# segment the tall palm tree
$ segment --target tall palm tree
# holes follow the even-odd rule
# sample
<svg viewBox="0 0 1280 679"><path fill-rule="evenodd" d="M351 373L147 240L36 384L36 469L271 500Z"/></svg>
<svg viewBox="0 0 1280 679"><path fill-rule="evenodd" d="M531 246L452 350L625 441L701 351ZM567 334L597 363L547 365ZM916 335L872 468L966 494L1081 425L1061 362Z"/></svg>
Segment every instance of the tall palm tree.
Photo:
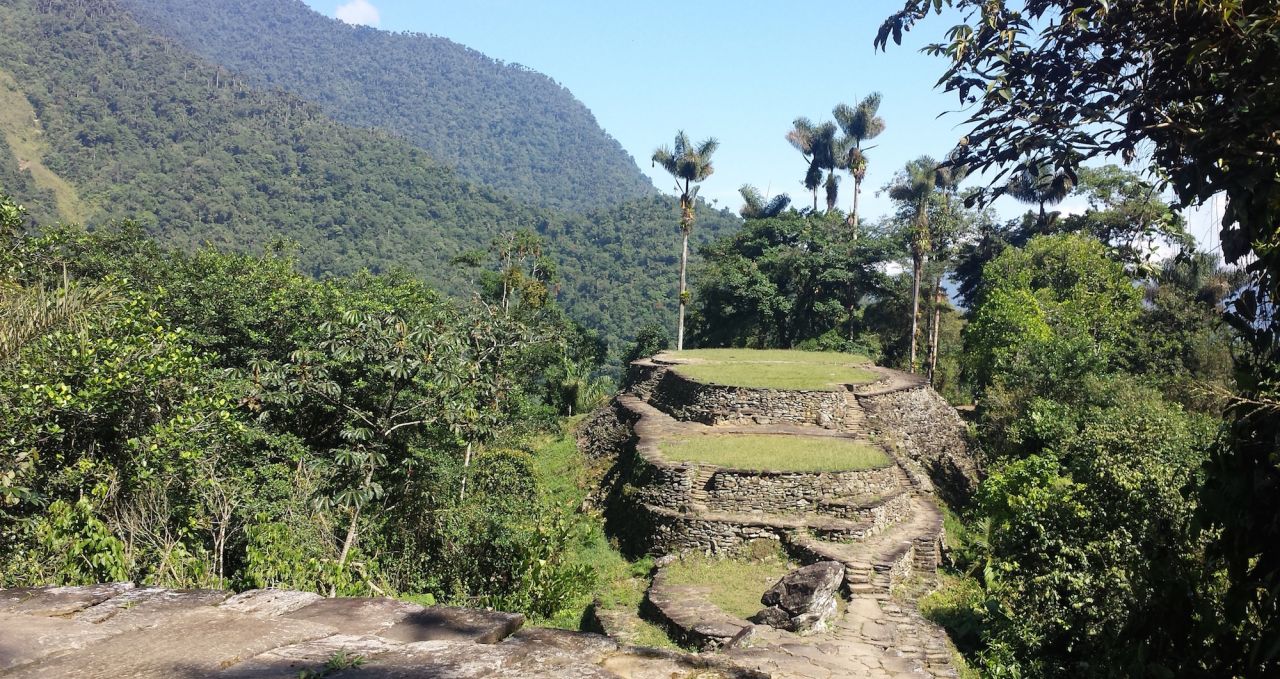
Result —
<svg viewBox="0 0 1280 679"><path fill-rule="evenodd" d="M791 199L787 194L780 194L766 201L760 192L755 187L745 183L739 190L744 202L743 206L740 211L740 215L745 219L765 219L775 217L785 210L790 205Z"/></svg>
<svg viewBox="0 0 1280 679"><path fill-rule="evenodd" d="M807 165L806 175L802 183L813 195L813 211L817 211L818 189L823 183L823 171L826 164L834 165L834 154L832 146L835 140L835 127L829 123L816 125L806 117L798 117L793 122L793 127L786 135L787 141L801 153Z"/></svg>
<svg viewBox="0 0 1280 679"><path fill-rule="evenodd" d="M858 209L861 185L866 175L868 161L862 143L872 140L885 130L885 122L877 113L882 98L879 93L871 93L854 107L843 104L837 105L832 113L846 137L844 152L841 164L854 178L854 191L852 208L849 218L849 223L856 233L858 226Z"/></svg>
<svg viewBox="0 0 1280 679"><path fill-rule="evenodd" d="M652 157L652 162L655 166L660 165L673 176L680 200L682 243L679 290L679 316L677 334L677 350L683 350L683 343L686 307L688 299L687 280L688 240L694 224L696 200L700 183L715 172L710 159L719 145L717 139L709 138L694 146L683 130L676 135L672 149L665 146L656 149Z"/></svg>
<svg viewBox="0 0 1280 679"><path fill-rule="evenodd" d="M889 187L889 197L899 203L909 219L908 243L913 263L913 284L910 353L910 370L915 373L918 347L920 294L922 272L932 249L932 237L929 220L929 207L938 184L938 163L930 156L922 156L909 162Z"/></svg>
<svg viewBox="0 0 1280 679"><path fill-rule="evenodd" d="M1053 167L1046 161L1023 164L1009 180L1005 187L1005 193L1022 203L1030 205L1038 205L1039 209L1038 225L1042 228L1048 225L1050 218L1046 210L1046 205L1056 205L1066 198L1074 187L1074 182L1070 176L1063 172L1055 172Z"/></svg>
<svg viewBox="0 0 1280 679"><path fill-rule="evenodd" d="M945 272L945 262L936 261L949 255L954 248L963 227L960 221L961 214L956 210L960 185L970 172L967 166L948 162L938 167L935 178L935 184L942 196L941 216L944 222L940 239L936 228L932 228L935 253L940 247L944 250L940 258L935 256L935 273L932 283L932 299L929 331L928 364L927 374L931 386L935 383L937 364L940 349L939 342L941 312L947 301L941 287L941 280ZM947 160L954 161L955 157L954 152ZM942 240L944 244L938 245L937 240Z"/></svg>

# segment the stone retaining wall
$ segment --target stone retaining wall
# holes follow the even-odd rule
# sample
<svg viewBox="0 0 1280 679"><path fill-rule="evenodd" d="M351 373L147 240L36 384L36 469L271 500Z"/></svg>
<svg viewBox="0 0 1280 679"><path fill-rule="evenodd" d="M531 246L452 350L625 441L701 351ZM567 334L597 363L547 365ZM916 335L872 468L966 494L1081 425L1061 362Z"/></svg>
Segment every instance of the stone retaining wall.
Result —
<svg viewBox="0 0 1280 679"><path fill-rule="evenodd" d="M878 526L892 525L909 517L912 510L912 495L909 489L903 488L891 492L872 502L854 502L839 500L819 501L817 510L823 515L841 519L869 521Z"/></svg>
<svg viewBox="0 0 1280 679"><path fill-rule="evenodd" d="M862 423L862 416L857 403L843 391L784 391L769 389L752 389L701 383L684 377L668 366L637 361L633 368L634 390L652 404L678 420L693 421L711 425L726 423L753 424L789 424L816 425L831 429L849 429Z"/></svg>
<svg viewBox="0 0 1280 679"><path fill-rule="evenodd" d="M871 498L892 492L898 485L893 467L879 469L839 472L813 473L761 472L721 469L714 472L705 488L708 507L715 511L746 513L758 512L787 515L801 515L809 513L827 513L821 508L824 499L861 497Z"/></svg>
<svg viewBox="0 0 1280 679"><path fill-rule="evenodd" d="M898 446L898 454L920 464L928 474L934 487L953 506L964 506L976 490L979 479L979 469L971 453L966 426L953 407L931 389L924 387L856 397L867 413L867 423L886 444Z"/></svg>

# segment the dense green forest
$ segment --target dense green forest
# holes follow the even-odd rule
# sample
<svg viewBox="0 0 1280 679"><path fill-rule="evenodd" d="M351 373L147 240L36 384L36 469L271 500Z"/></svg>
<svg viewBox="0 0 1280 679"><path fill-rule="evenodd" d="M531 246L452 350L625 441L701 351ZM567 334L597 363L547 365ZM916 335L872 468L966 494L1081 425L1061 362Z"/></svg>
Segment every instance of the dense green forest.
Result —
<svg viewBox="0 0 1280 679"><path fill-rule="evenodd" d="M453 264L455 257L485 247L508 228L531 228L549 237L549 255L561 267L562 298L570 312L601 330L610 342L620 343L648 322L672 323L675 304L675 258L678 250L677 210L672 200L653 196L575 216L527 206L489 189L466 182L424 152L386 132L349 128L328 118L318 108L291 95L253 89L235 75L143 30L114 3L22 2L0 7L0 69L11 74L19 90L3 92L10 107L30 102L44 142L43 165L75 187L79 204L94 224L125 218L136 220L167 244L189 249L207 243L259 253L281 239L296 244L300 265L310 273L346 275L367 267L375 272L401 268L451 293L471 291L471 273ZM46 222L56 215L50 195L0 155L0 171L16 178L5 187ZM736 227L736 216L707 209L697 237L709 237Z"/></svg>
<svg viewBox="0 0 1280 679"><path fill-rule="evenodd" d="M122 4L149 27L259 86L283 89L318 105L330 116L352 126L378 128L407 139L465 177L524 202L573 211L617 204L656 193L623 148L600 128L590 111L564 88L546 76L515 64L504 64L444 38L350 26L318 14L298 0L123 0Z"/></svg>
<svg viewBox="0 0 1280 679"><path fill-rule="evenodd" d="M590 377L605 357L602 343L547 300L545 276L531 275L526 262L493 251L481 267L507 284L501 297L488 285L482 301L457 304L405 275L360 274L317 280L302 273L288 256L229 254L206 248L191 253L163 248L134 227L95 232L59 227L24 235L27 216L6 197L0 197L0 552L0 585L128 580L177 587L289 587L334 594L412 594L549 616L592 583L590 570L564 561L575 532L564 507L549 505L534 475L526 441L560 426L558 416L597 405L608 389Z"/></svg>

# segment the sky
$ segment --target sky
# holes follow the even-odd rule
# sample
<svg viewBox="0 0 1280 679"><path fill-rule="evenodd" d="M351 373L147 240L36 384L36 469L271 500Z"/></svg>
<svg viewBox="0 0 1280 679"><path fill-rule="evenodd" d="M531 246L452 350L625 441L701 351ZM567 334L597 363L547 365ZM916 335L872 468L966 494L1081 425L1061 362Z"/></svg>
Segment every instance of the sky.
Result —
<svg viewBox="0 0 1280 679"><path fill-rule="evenodd" d="M800 184L807 165L784 138L796 116L828 121L836 103L853 104L871 92L881 92L885 132L874 141L859 211L867 219L892 212L888 196L876 194L908 160L924 155L942 158L966 132L955 96L933 88L945 65L944 60L919 53L920 48L955 22L935 17L904 37L904 44L878 53L871 44L882 19L903 6L901 0L851 0L798 4L781 0L696 0L678 3L565 0L303 0L316 11L346 21L393 31L414 31L442 36L499 59L533 68L563 84L594 113L599 124L621 143L660 190L671 192L671 180L648 161L656 147L670 143L679 129L697 140L714 136L721 144L714 157L715 173L703 184L702 197L735 210L742 204L737 189L748 182L769 196L787 192L801 206L812 200ZM1216 229L1207 210L1190 216L1190 228L1203 242ZM1004 197L995 207L1005 217L1021 213L1025 208ZM841 208L847 210L852 196L852 181L841 184ZM1057 208L1066 212L1083 211L1083 201L1072 199Z"/></svg>

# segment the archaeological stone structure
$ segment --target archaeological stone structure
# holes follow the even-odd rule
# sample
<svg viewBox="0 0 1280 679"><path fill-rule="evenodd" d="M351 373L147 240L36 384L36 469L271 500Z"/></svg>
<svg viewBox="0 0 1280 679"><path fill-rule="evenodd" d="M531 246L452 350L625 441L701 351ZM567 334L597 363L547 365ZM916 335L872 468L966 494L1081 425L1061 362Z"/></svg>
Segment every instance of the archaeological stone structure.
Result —
<svg viewBox="0 0 1280 679"><path fill-rule="evenodd" d="M879 378L869 383L812 391L742 388L699 382L679 373L680 359L662 355L632 364L631 388L585 423L580 443L589 456L614 462L595 500L604 509L612 533L629 552L659 556L642 612L681 643L779 677L955 677L950 646L941 630L922 618L910 602L895 597L892 590L899 584L936 577L944 523L937 496L962 503L975 489L979 473L968 451L965 423L919 376L873 367ZM665 572L672 562L692 553L731 555L745 544L761 540L776 541L792 559L825 573L839 572L846 601L838 613L808 619L773 603L748 622L715 607L702 587L672 584ZM759 435L844 440L880 447L889 458L889 466L855 471L812 472L731 468L667 459L662 446L700 436ZM624 619L606 611L596 617L600 630L625 639Z"/></svg>

